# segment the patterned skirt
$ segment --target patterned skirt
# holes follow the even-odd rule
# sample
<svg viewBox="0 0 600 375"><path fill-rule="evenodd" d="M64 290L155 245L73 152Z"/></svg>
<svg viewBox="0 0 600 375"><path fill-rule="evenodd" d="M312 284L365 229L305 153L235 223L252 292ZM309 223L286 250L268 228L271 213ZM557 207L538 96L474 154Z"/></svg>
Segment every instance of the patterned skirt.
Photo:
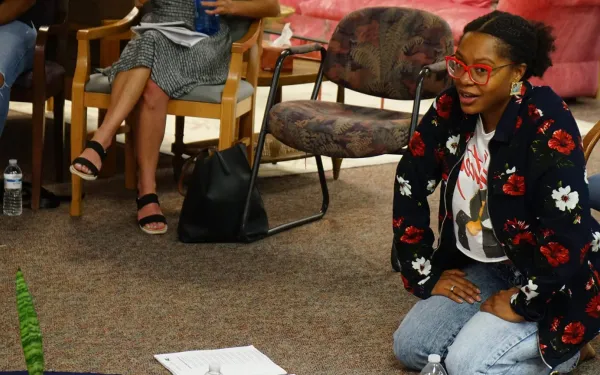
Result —
<svg viewBox="0 0 600 375"><path fill-rule="evenodd" d="M217 34L202 40L192 47L185 47L172 42L158 31L150 30L134 37L127 45L118 61L110 67L103 70L103 74L108 76L111 84L118 73L138 67L151 68L151 78L170 98L178 98L188 93L197 86L223 84L228 74L231 48L232 43L228 23L221 21L221 29ZM189 28L193 28L195 11L194 0L152 0L152 10L143 17L143 22L156 23L179 21L184 21Z"/></svg>

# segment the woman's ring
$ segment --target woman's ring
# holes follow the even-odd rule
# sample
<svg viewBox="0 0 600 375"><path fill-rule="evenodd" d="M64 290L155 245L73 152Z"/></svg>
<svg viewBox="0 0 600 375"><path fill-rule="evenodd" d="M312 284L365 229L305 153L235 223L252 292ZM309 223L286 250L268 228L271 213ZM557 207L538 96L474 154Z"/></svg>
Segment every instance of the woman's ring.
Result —
<svg viewBox="0 0 600 375"><path fill-rule="evenodd" d="M451 289L450 287L450 292L454 293L455 285L452 285Z"/></svg>

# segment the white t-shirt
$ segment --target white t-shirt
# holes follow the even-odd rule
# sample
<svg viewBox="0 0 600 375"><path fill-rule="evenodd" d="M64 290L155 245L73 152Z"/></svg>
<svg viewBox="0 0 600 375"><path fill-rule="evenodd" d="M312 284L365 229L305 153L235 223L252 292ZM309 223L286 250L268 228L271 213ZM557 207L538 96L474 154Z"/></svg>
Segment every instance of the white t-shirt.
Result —
<svg viewBox="0 0 600 375"><path fill-rule="evenodd" d="M487 202L488 168L490 159L488 145L495 132L485 133L481 117L479 117L474 135L467 144L467 149L461 165L459 174L452 200L452 208L454 220L454 228L458 249L468 256L480 262L499 262L507 259L503 249L498 243L492 229L492 225L488 215Z"/></svg>

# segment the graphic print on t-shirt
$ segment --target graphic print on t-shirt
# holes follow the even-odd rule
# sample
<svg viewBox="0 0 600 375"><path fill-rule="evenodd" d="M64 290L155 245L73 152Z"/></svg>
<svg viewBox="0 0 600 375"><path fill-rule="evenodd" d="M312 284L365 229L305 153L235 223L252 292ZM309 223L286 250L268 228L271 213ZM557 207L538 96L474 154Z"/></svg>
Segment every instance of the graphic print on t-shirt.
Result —
<svg viewBox="0 0 600 375"><path fill-rule="evenodd" d="M497 243L488 214L487 203L488 168L490 159L488 145L495 132L485 134L481 118L477 124L475 134L469 141L460 169L459 175L453 196L452 203L456 239L458 248L469 257L484 262L497 262L507 259L501 246Z"/></svg>

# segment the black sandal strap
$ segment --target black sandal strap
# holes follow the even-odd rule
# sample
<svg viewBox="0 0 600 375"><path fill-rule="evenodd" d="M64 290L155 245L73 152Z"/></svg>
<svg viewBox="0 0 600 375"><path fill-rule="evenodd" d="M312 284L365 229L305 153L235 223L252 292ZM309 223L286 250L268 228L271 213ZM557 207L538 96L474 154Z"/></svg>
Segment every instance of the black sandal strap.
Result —
<svg viewBox="0 0 600 375"><path fill-rule="evenodd" d="M156 214L157 215L151 215L143 218L138 221L138 225L142 227L144 227L149 224L154 223L163 223L167 226L167 221L165 216Z"/></svg>
<svg viewBox="0 0 600 375"><path fill-rule="evenodd" d="M98 154L102 162L106 157L107 153L99 142L91 140L90 140L86 142L86 148L89 148L93 150Z"/></svg>
<svg viewBox="0 0 600 375"><path fill-rule="evenodd" d="M159 205L160 205L157 194L153 193L149 194L147 194L143 196L136 199L137 205L138 210L149 204L155 203Z"/></svg>
<svg viewBox="0 0 600 375"><path fill-rule="evenodd" d="M97 176L99 172L98 168L90 161L88 159L81 157L77 157L79 158L74 159L72 163L72 165L80 164L81 165L86 167L91 171L90 175L93 176Z"/></svg>

